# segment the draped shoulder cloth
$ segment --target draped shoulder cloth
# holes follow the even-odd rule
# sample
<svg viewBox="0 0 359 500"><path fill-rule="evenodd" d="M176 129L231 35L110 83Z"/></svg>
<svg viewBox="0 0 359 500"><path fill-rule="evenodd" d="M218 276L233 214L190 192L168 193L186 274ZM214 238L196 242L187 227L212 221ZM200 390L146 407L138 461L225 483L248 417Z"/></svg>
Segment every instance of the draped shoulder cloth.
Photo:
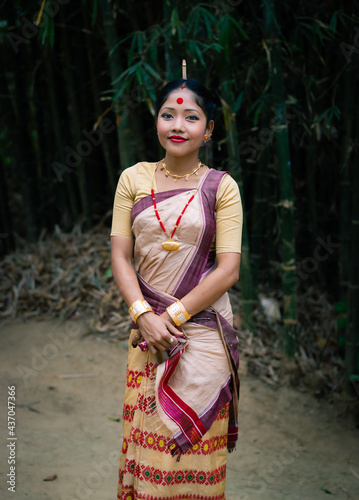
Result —
<svg viewBox="0 0 359 500"><path fill-rule="evenodd" d="M156 378L156 411L162 422L171 432L173 437L168 444L172 455L179 455L196 444L212 425L224 404L230 402L230 414L228 432L228 450L233 451L238 435L238 405L239 389L238 368L239 358L237 333L232 324L232 313L227 292L215 304L194 316L181 327L188 341L179 351L158 366ZM196 196L188 207L175 234L181 246L176 252L167 252L162 249L164 235L155 216L151 196L146 196L134 204L132 211L132 228L135 238L135 266L143 295L157 314L162 314L169 305L185 296L208 274L216 268L215 251L212 251L216 228L215 211L217 190L222 178L226 173L210 169L202 178ZM178 214L193 193L192 189L177 189L156 194L157 207L166 228L173 228Z"/></svg>

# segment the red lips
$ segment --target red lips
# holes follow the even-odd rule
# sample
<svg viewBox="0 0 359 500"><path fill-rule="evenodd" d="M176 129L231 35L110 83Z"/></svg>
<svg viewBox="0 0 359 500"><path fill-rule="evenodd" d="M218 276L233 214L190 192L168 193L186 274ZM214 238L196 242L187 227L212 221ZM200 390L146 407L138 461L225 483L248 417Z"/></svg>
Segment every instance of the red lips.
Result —
<svg viewBox="0 0 359 500"><path fill-rule="evenodd" d="M186 139L180 136L170 136L169 139L170 140L173 142L178 142L176 143L184 142L188 139Z"/></svg>

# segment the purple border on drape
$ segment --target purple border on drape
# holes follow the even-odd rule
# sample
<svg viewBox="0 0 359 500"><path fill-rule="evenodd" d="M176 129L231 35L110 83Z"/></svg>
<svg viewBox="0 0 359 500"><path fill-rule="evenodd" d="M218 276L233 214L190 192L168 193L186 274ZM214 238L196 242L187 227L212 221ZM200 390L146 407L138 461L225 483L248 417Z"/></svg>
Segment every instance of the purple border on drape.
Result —
<svg viewBox="0 0 359 500"><path fill-rule="evenodd" d="M148 195L142 198L137 202L135 204L132 208L131 217L131 221L132 225L137 216L144 210L153 205L152 195ZM181 188L179 189L172 190L156 193L155 192L156 204L178 194L191 190L187 188Z"/></svg>
<svg viewBox="0 0 359 500"><path fill-rule="evenodd" d="M236 330L223 316L212 308L208 308L193 316L190 321L203 326L218 330L218 326L216 316L217 315L220 321L225 339L233 361L234 362L234 366L238 371L239 361L239 351L238 349L239 343ZM165 311L167 307L174 303L172 299L163 295L149 285L138 275L138 279L141 290L144 297L150 304L155 312L156 314L161 314Z"/></svg>
<svg viewBox="0 0 359 500"><path fill-rule="evenodd" d="M215 211L216 197L219 184L226 172L214 170L210 170L200 188L199 193L204 221L203 226L203 231L201 239L191 260L188 264L177 284L174 295L180 299L182 298L199 283L204 271L207 266L210 250L215 234L216 225L215 220Z"/></svg>
<svg viewBox="0 0 359 500"><path fill-rule="evenodd" d="M227 321L223 316L212 308L207 308L194 316L188 321L207 327L218 330L217 316L219 319L226 344L229 351L231 360L235 373L235 381L231 380L220 392L220 399L216 400L224 404L230 401L229 415L229 428L237 429L237 420L238 416L234 414L233 399L232 395L235 387L239 388L239 379L238 375L239 359L239 352L238 347L239 343L236 330ZM138 279L141 290L144 297L150 304L157 314L162 314L168 306L173 303L173 298L164 296L150 286L138 275ZM185 451L187 441L180 433L175 440L181 451ZM236 440L234 435L228 438L227 446L229 450L233 447ZM208 425L213 415L209 408L208 413L205 417L203 424Z"/></svg>
<svg viewBox="0 0 359 500"><path fill-rule="evenodd" d="M221 389L215 401L199 416L202 423L206 429L208 431L217 417L219 412L224 406L227 403L231 401L232 397L230 386L230 381L231 377L229 377L225 384ZM174 436L174 439L181 449L182 452L192 447L182 432L181 432Z"/></svg>

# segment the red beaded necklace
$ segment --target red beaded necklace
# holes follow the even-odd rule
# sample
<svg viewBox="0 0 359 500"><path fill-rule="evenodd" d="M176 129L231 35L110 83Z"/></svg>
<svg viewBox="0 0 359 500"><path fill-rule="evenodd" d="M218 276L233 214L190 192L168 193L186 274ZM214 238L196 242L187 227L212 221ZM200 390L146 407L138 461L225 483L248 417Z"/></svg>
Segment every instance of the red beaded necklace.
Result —
<svg viewBox="0 0 359 500"><path fill-rule="evenodd" d="M190 198L183 209L177 220L171 235L170 238L159 215L156 203L154 190L151 188L151 194L154 208L156 216L159 222L160 226L169 239L162 243L162 249L169 251L173 251L178 250L179 246L180 246L178 242L172 241L172 239L180 222L182 217L188 206L194 198L198 190L198 186L194 193Z"/></svg>

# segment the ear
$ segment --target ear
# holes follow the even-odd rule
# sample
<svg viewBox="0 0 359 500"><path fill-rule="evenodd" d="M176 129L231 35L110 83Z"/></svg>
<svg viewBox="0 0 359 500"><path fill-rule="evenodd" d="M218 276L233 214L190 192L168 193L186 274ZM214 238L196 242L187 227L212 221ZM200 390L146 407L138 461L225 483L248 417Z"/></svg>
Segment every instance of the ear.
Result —
<svg viewBox="0 0 359 500"><path fill-rule="evenodd" d="M210 120L207 125L205 134L207 134L211 135L213 131L214 127L214 121L212 120Z"/></svg>

